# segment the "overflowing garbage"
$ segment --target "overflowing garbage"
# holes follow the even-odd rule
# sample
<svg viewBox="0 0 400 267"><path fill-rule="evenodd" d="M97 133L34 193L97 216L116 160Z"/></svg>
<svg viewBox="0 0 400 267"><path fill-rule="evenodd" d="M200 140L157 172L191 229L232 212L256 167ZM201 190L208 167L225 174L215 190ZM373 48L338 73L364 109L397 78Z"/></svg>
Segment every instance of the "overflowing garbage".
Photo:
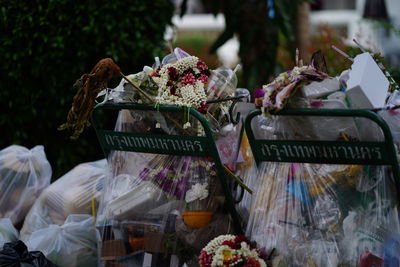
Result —
<svg viewBox="0 0 400 267"><path fill-rule="evenodd" d="M152 66L144 66L141 72L127 76L111 59L101 60L88 75L84 75L76 82L79 88L66 122L60 129L71 129L75 140L87 126L90 118L107 159L80 164L50 185L51 169L40 146L30 150L15 145L0 151L0 248L0 266L4 266L5 255L13 249L30 256L29 251L41 251L35 257L45 257L41 266L152 266L277 266L400 266L399 184L400 180L397 157L400 140L399 91L372 53L364 52L355 57L351 68L334 77L328 75L323 61L314 60L307 65L297 61L295 68L282 73L251 95L249 89L237 88L239 65L233 70L223 67L212 70L200 59L176 47L162 59L156 58ZM121 79L117 88L108 88L107 82L118 75ZM111 123L103 117L108 113L114 119ZM24 222L19 232L13 227Z"/></svg>

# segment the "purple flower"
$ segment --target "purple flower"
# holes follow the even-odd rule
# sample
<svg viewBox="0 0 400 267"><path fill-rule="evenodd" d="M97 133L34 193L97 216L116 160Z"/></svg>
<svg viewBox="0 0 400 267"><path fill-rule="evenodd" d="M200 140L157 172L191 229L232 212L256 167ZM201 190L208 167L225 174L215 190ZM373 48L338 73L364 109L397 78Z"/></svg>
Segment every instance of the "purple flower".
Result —
<svg viewBox="0 0 400 267"><path fill-rule="evenodd" d="M256 98L260 98L264 97L265 93L265 91L261 88L259 88L255 90L254 93L254 97Z"/></svg>

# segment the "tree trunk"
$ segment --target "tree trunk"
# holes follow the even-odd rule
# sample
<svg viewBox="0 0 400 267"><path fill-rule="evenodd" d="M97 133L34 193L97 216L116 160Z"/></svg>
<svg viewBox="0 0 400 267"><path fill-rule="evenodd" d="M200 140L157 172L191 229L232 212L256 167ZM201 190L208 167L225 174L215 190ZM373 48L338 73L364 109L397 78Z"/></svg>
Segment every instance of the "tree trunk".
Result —
<svg viewBox="0 0 400 267"><path fill-rule="evenodd" d="M308 2L304 2L300 4L299 4L297 16L296 39L296 45L299 50L299 59L302 59L304 63L308 64L309 58L309 52L308 54L310 35L310 24L309 19L310 9L310 5Z"/></svg>

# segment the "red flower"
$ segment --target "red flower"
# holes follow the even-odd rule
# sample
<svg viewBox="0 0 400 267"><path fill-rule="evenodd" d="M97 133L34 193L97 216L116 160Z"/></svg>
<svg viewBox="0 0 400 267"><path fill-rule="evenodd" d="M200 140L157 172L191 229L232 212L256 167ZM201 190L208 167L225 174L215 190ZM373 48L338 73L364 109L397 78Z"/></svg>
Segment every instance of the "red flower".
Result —
<svg viewBox="0 0 400 267"><path fill-rule="evenodd" d="M246 237L242 235L238 235L240 236L236 236L234 240L235 243L239 245L243 242L248 243L246 244L250 244L250 243L247 237Z"/></svg>
<svg viewBox="0 0 400 267"><path fill-rule="evenodd" d="M205 102L201 102L200 104L200 108L197 109L200 113L205 114L207 113L207 109L208 107L206 103Z"/></svg>
<svg viewBox="0 0 400 267"><path fill-rule="evenodd" d="M168 70L168 72L170 79L175 80L177 80L178 76L178 74L177 70L173 67L169 67Z"/></svg>
<svg viewBox="0 0 400 267"><path fill-rule="evenodd" d="M150 77L160 77L160 75L155 71L153 71L150 75Z"/></svg>
<svg viewBox="0 0 400 267"><path fill-rule="evenodd" d="M170 92L171 94L176 96L177 94L176 93L176 89L178 89L174 86L173 85L170 89Z"/></svg>
<svg viewBox="0 0 400 267"><path fill-rule="evenodd" d="M208 70L208 66L201 60L199 60L196 65L197 68L201 70Z"/></svg>
<svg viewBox="0 0 400 267"><path fill-rule="evenodd" d="M198 79L199 80L203 83L206 84L208 81L209 77L207 75L203 74L202 73Z"/></svg>
<svg viewBox="0 0 400 267"><path fill-rule="evenodd" d="M231 240L227 240L225 241L220 245L226 245L230 247L231 249L235 249L235 250L240 248L240 245L237 244L233 241Z"/></svg>
<svg viewBox="0 0 400 267"><path fill-rule="evenodd" d="M195 77L192 73L188 73L183 76L185 77L183 77L181 82L183 86L190 84L188 85L194 85L196 81Z"/></svg>
<svg viewBox="0 0 400 267"><path fill-rule="evenodd" d="M259 267L261 266L259 262L257 262L259 261L253 258L248 257L244 259L246 260L245 261L243 267Z"/></svg>
<svg viewBox="0 0 400 267"><path fill-rule="evenodd" d="M212 259L212 255L208 255L206 251L202 250L199 257L199 264L202 266L207 267L211 267Z"/></svg>

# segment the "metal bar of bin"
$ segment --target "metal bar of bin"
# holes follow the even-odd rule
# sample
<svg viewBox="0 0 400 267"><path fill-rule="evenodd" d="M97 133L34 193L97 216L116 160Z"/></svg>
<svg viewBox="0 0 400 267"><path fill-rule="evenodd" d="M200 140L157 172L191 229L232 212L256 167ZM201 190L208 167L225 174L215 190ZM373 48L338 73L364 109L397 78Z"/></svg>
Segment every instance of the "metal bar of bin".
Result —
<svg viewBox="0 0 400 267"><path fill-rule="evenodd" d="M384 136L384 141L380 142L333 141L317 141L309 140L305 141L289 140L272 140L256 139L251 125L253 118L262 114L261 110L253 110L247 117L245 123L245 128L254 157L257 164L264 161L283 162L291 162L314 163L337 164L376 165L391 165L392 171L397 188L400 189L400 174L396 151L393 142L393 138L389 127L381 117L372 111L364 110L338 109L313 109L303 108L301 109L287 109L271 113L272 116L309 116L342 117L360 117L368 119L376 123L382 131Z"/></svg>
<svg viewBox="0 0 400 267"><path fill-rule="evenodd" d="M159 105L159 106L145 104L123 103L103 103L97 105L94 109L92 115L92 123L94 127L101 146L106 157L107 157L111 150L129 151L145 153L175 155L184 156L192 156L211 157L214 161L219 179L223 188L229 210L233 220L235 231L239 234L243 234L239 216L236 211L234 201L226 178L228 174L225 171L213 138L212 133L207 121L201 113L194 109L190 109L174 106ZM117 132L112 130L108 130L100 128L101 122L101 110L112 110L116 111L123 110L135 110L165 112L180 113L184 112L189 114L200 122L205 132L205 136L166 135L156 134L143 134L124 132Z"/></svg>

